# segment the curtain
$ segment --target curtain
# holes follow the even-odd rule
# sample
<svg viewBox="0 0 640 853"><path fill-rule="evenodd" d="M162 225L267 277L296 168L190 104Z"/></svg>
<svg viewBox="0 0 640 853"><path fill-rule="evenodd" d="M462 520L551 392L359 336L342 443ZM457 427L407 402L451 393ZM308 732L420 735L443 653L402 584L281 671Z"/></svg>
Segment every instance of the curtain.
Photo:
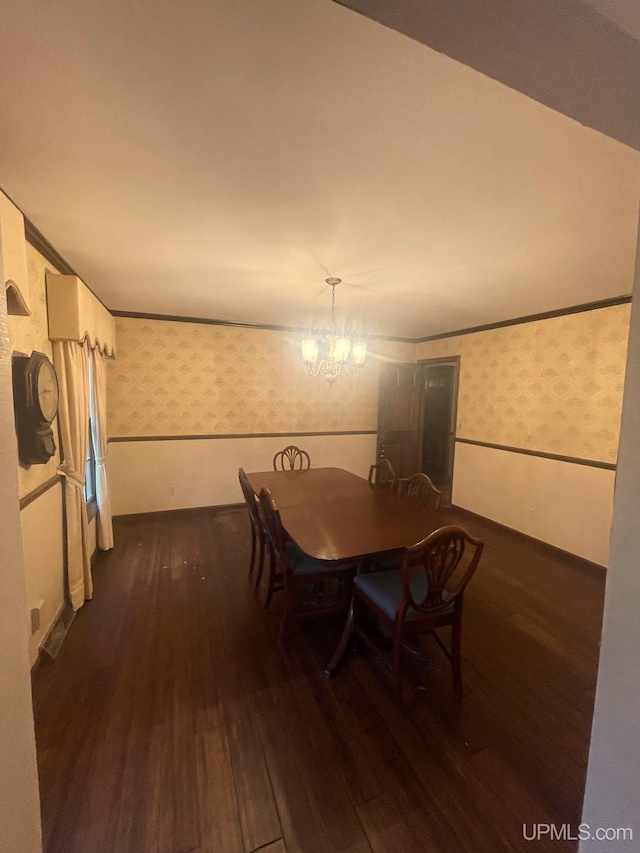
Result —
<svg viewBox="0 0 640 853"><path fill-rule="evenodd" d="M90 402L92 433L96 467L96 497L98 510L97 519L97 531L98 547L102 550L109 550L114 546L111 507L105 462L108 450L107 437L107 426L106 399L107 395L106 380L107 371L106 362L106 355L101 354L97 347L90 351L89 359L90 387Z"/></svg>
<svg viewBox="0 0 640 853"><path fill-rule="evenodd" d="M69 598L74 610L80 609L85 599L90 599L93 593L88 538L88 525L84 492L86 462L88 453L89 429L88 345L72 341L54 341L53 346L53 355L60 391L58 413L62 446L61 450L63 461L57 470L65 477L65 493Z"/></svg>

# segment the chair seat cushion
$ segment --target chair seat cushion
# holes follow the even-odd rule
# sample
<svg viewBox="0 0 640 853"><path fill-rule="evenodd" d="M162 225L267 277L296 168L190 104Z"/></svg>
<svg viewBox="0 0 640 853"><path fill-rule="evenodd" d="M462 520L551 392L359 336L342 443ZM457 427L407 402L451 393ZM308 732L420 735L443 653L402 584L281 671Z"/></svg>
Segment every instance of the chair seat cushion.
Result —
<svg viewBox="0 0 640 853"><path fill-rule="evenodd" d="M400 569L384 571L375 571L357 576L354 580L354 584L393 621L403 596L403 589ZM423 601L427 594L428 586L425 571L418 565L411 570L410 587L414 600L419 603ZM423 616L413 608L409 606L406 616L407 621ZM453 609L452 605L440 612L448 612Z"/></svg>
<svg viewBox="0 0 640 853"><path fill-rule="evenodd" d="M337 569L344 570L353 570L354 566L352 564L348 564L337 566L331 563L324 563L313 558L304 553L295 542L291 541L286 543L285 548L294 576L304 575L319 574L326 572L331 572Z"/></svg>

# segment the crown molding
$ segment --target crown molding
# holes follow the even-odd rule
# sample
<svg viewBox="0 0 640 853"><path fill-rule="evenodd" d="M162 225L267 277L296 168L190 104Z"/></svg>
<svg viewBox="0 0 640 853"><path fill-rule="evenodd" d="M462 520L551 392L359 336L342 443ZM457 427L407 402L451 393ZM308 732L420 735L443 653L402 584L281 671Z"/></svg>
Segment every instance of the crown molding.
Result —
<svg viewBox="0 0 640 853"><path fill-rule="evenodd" d="M432 335L415 338L398 336L389 336L372 334L363 336L366 340L376 340L415 344L422 343L538 321L630 303L633 299L629 294L602 300L525 316ZM110 313L117 318L125 318L187 323L286 332L294 334L304 333L309 330L304 327L221 320L219 319L115 310Z"/></svg>
<svg viewBox="0 0 640 853"><path fill-rule="evenodd" d="M412 340L414 344L422 343L481 332L548 319L612 307L618 305L632 303L632 298L630 294L578 305L496 322L418 338Z"/></svg>

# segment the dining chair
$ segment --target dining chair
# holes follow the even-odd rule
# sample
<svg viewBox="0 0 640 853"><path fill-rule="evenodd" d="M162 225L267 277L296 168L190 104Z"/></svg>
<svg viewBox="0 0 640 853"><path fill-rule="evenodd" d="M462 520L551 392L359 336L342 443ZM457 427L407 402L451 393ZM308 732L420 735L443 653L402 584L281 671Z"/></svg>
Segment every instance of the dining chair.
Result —
<svg viewBox="0 0 640 853"><path fill-rule="evenodd" d="M377 486L388 487L394 489L397 476L389 460L384 458L376 463L371 465L369 471L368 482Z"/></svg>
<svg viewBox="0 0 640 853"><path fill-rule="evenodd" d="M285 594L284 610L278 637L278 644L282 644L289 631L294 620L312 618L344 610L347 602L344 592L345 584L337 584L339 595L331 599L326 599L326 586L325 582L333 578L344 580L346 574L354 572L355 564L342 564L337 566L333 563L324 563L305 554L294 541L288 540L284 532L278 508L268 488L262 487L259 498L264 513L265 525L271 549L270 574L275 578L282 578ZM301 600L303 593L307 593L308 601Z"/></svg>
<svg viewBox="0 0 640 853"><path fill-rule="evenodd" d="M283 470L305 470L310 468L310 458L308 453L295 446L291 445L276 453L273 460L273 465L274 471Z"/></svg>
<svg viewBox="0 0 640 853"><path fill-rule="evenodd" d="M374 653L392 675L395 699L400 706L403 702L401 660L406 641L430 632L451 662L455 697L462 698L461 653L461 640L464 591L476 571L485 543L474 538L462 527L445 525L416 544L403 549L402 568L357 575L353 582L352 599L346 624L335 652L324 672L329 678L344 655L352 634L357 634ZM363 612L369 610L384 635L392 637L392 662L388 663L364 627ZM450 648L446 647L435 630L450 625L452 630Z"/></svg>
<svg viewBox="0 0 640 853"><path fill-rule="evenodd" d="M406 478L400 478L396 480L396 491L400 494L404 494L411 499L422 505L436 510L440 509L442 497L442 492L436 488L431 479L425 473L416 473Z"/></svg>
<svg viewBox="0 0 640 853"><path fill-rule="evenodd" d="M257 562L257 570L255 589L259 584L263 573L265 554L265 540L264 523L262 519L257 496L250 484L244 469L240 466L238 474L240 484L247 507L251 526L251 555L248 576L251 580Z"/></svg>

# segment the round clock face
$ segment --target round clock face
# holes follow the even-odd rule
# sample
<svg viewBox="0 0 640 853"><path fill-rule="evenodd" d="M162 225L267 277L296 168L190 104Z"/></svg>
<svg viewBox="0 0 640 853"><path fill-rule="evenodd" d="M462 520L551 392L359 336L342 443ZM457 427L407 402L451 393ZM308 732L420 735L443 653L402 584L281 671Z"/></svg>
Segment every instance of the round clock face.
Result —
<svg viewBox="0 0 640 853"><path fill-rule="evenodd" d="M41 362L37 375L37 399L42 415L47 422L51 422L57 413L58 403L58 386L56 374L52 364L47 360Z"/></svg>

